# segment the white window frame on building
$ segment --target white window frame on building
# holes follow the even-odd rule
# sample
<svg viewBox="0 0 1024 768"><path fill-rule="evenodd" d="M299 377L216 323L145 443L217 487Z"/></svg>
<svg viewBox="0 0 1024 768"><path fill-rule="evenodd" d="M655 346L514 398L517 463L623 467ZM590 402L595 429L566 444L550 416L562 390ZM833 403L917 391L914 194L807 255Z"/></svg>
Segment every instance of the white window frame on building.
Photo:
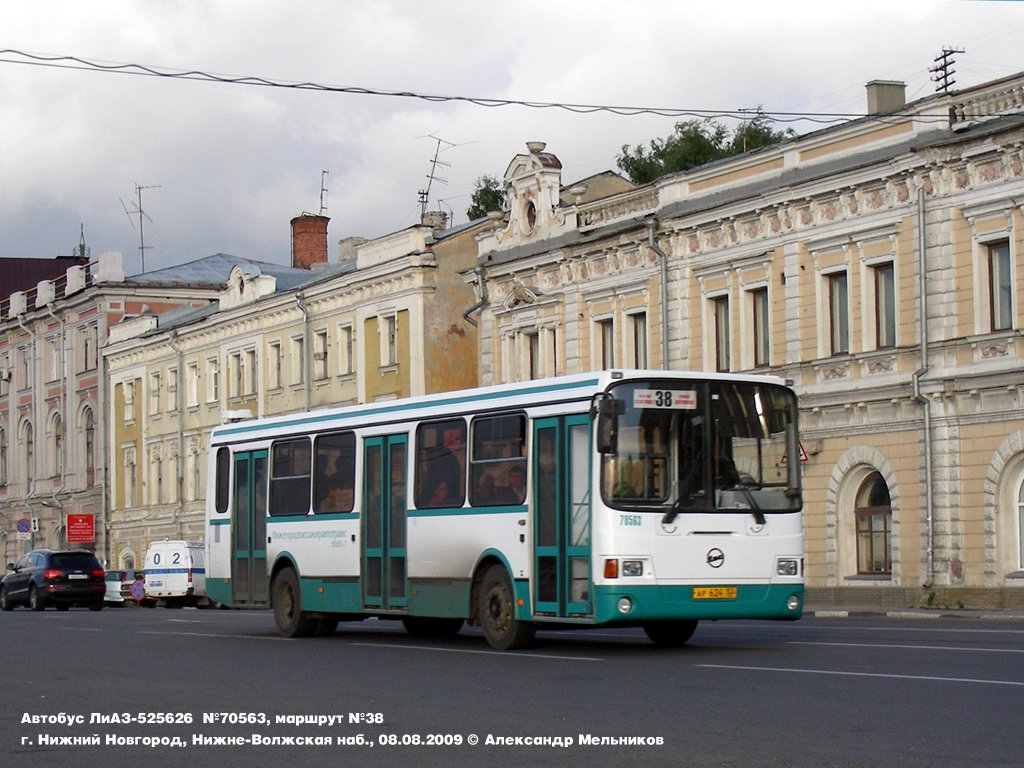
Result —
<svg viewBox="0 0 1024 768"><path fill-rule="evenodd" d="M397 313L378 314L378 327L380 350L380 368L394 368L398 363L397 354L397 342L398 330Z"/></svg>
<svg viewBox="0 0 1024 768"><path fill-rule="evenodd" d="M135 448L133 444L122 448L122 464L124 472L124 485L123 490L125 498L125 508L133 508L137 506L137 498L138 484L136 470L136 463Z"/></svg>
<svg viewBox="0 0 1024 768"><path fill-rule="evenodd" d="M179 393L178 370L176 367L170 367L167 372L167 412L172 413L176 413L179 407Z"/></svg>
<svg viewBox="0 0 1024 768"><path fill-rule="evenodd" d="M750 368L763 368L771 365L771 313L770 290L767 280L752 285L744 291L747 297L748 317L747 327L750 331L750 340L749 357Z"/></svg>
<svg viewBox="0 0 1024 768"><path fill-rule="evenodd" d="M295 336L290 339L291 351L291 385L300 385L305 382L306 374L304 340L302 336Z"/></svg>
<svg viewBox="0 0 1024 768"><path fill-rule="evenodd" d="M193 408L197 407L199 403L199 366L197 362L189 362L186 367L186 408Z"/></svg>
<svg viewBox="0 0 1024 768"><path fill-rule="evenodd" d="M850 307L850 270L844 265L843 269L838 269L823 273L825 306L827 311L828 328L826 355L831 356L849 355L852 351L851 336Z"/></svg>
<svg viewBox="0 0 1024 768"><path fill-rule="evenodd" d="M206 359L207 385L207 403L214 403L218 402L220 397L220 372L219 359L215 357Z"/></svg>
<svg viewBox="0 0 1024 768"><path fill-rule="evenodd" d="M1010 330L1015 326L1014 301L1014 275L1013 252L1010 238L985 242L989 315L989 332L998 332Z"/></svg>
<svg viewBox="0 0 1024 768"><path fill-rule="evenodd" d="M314 330L312 338L313 340L313 381L325 381L329 376L329 345L328 332L326 328Z"/></svg>
<svg viewBox="0 0 1024 768"><path fill-rule="evenodd" d="M720 372L727 372L731 370L731 357L732 353L731 334L731 305L729 292L726 291L708 295L708 302L710 319L709 326L711 334L711 351L714 364L712 370Z"/></svg>
<svg viewBox="0 0 1024 768"><path fill-rule="evenodd" d="M149 379L147 415L152 417L160 415L161 393L161 382L162 374L158 370L150 373Z"/></svg>
<svg viewBox="0 0 1024 768"><path fill-rule="evenodd" d="M870 284L873 289L869 295L872 301L871 314L874 324L874 340L876 350L896 348L898 326L896 313L898 304L896 297L897 278L895 260L888 258L875 263L868 264L871 274Z"/></svg>
<svg viewBox="0 0 1024 768"><path fill-rule="evenodd" d="M338 354L338 362L337 373L341 376L347 376L354 373L355 342L354 326L350 323L345 323L338 326L337 340Z"/></svg>
<svg viewBox="0 0 1024 768"><path fill-rule="evenodd" d="M268 343L268 363L267 370L268 380L267 384L268 390L273 391L281 389L282 385L282 368L283 360L280 340L275 340Z"/></svg>
<svg viewBox="0 0 1024 768"><path fill-rule="evenodd" d="M43 342L44 358L44 380L49 383L59 381L62 377L62 359L60 339L60 335L54 335L44 338Z"/></svg>
<svg viewBox="0 0 1024 768"><path fill-rule="evenodd" d="M631 368L638 369L647 369L649 365L649 345L647 315L646 311L634 311L626 314L626 325L629 331L625 339L626 353Z"/></svg>
<svg viewBox="0 0 1024 768"><path fill-rule="evenodd" d="M228 389L227 396L229 400L237 399L242 396L243 388L243 369L242 352L238 350L229 353L227 358L228 364Z"/></svg>
<svg viewBox="0 0 1024 768"><path fill-rule="evenodd" d="M615 324L614 317L610 315L594 317L592 326L593 330L592 336L593 340L593 359L597 370L610 370L616 368L616 351Z"/></svg>
<svg viewBox="0 0 1024 768"><path fill-rule="evenodd" d="M135 394L135 382L132 380L127 380L121 383L122 391L123 419L126 424L134 423L135 415L134 416Z"/></svg>
<svg viewBox="0 0 1024 768"><path fill-rule="evenodd" d="M253 347L243 350L243 391L245 396L252 396L256 394L258 390L259 372L257 350Z"/></svg>

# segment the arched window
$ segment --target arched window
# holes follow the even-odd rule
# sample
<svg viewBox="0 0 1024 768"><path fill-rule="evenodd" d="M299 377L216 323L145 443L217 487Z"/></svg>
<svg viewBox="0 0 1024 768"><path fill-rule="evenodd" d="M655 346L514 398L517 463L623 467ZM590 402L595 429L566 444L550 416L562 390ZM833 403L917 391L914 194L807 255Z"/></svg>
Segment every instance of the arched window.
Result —
<svg viewBox="0 0 1024 768"><path fill-rule="evenodd" d="M95 419L91 408L87 408L83 411L84 439L84 446L85 452L84 461L87 477L87 484L91 488L95 481Z"/></svg>
<svg viewBox="0 0 1024 768"><path fill-rule="evenodd" d="M1017 523L1016 530L1016 552L1018 560L1017 565L1018 570L1024 570L1024 477L1022 481L1017 493L1016 515L1015 515Z"/></svg>
<svg viewBox="0 0 1024 768"><path fill-rule="evenodd" d="M855 508L857 555L857 571L859 575L881 575L890 574L892 569L891 554L891 531L892 515L889 491L883 478L878 472L873 472L864 479L856 495Z"/></svg>
<svg viewBox="0 0 1024 768"><path fill-rule="evenodd" d="M34 433L31 422L25 422L22 428L22 435L24 450L25 467L26 469L25 476L27 481L30 482L35 479Z"/></svg>
<svg viewBox="0 0 1024 768"><path fill-rule="evenodd" d="M52 459L51 463L53 471L51 476L60 477L64 471L64 436L63 419L59 414L55 414L52 419L51 424L51 439Z"/></svg>
<svg viewBox="0 0 1024 768"><path fill-rule="evenodd" d="M6 430L0 428L0 486L5 486L8 482L8 451L7 434ZM1 562L5 563L8 561L4 560Z"/></svg>

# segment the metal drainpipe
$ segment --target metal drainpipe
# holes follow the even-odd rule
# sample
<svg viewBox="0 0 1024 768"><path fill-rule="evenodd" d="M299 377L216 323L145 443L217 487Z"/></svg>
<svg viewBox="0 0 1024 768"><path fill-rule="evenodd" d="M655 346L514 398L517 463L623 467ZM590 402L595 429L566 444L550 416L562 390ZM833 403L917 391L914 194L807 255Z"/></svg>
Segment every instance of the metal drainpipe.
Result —
<svg viewBox="0 0 1024 768"><path fill-rule="evenodd" d="M924 468L924 477L927 545L926 558L926 586L930 587L934 579L934 502L932 482L932 455L931 402L921 391L921 380L929 371L929 341L927 323L927 289L926 278L925 193L923 188L918 190L917 216L918 220L918 249L919 291L920 295L919 308L920 368L912 375L913 399L923 406Z"/></svg>
<svg viewBox="0 0 1024 768"><path fill-rule="evenodd" d="M304 369L303 374L304 396L304 409L309 412L311 404L311 392L310 388L312 351L310 347L309 312L303 302L301 293L297 293L295 299L298 307L302 313L303 317L303 357Z"/></svg>
<svg viewBox="0 0 1024 768"><path fill-rule="evenodd" d="M175 521L176 535L178 539L183 539L182 519L185 513L184 504L184 482L183 471L185 450L183 436L183 383L184 379L183 362L183 353L177 341L177 331L171 331L169 338L169 345L176 355L177 380L176 385L177 407L177 438L178 442L177 467L177 483L178 509Z"/></svg>
<svg viewBox="0 0 1024 768"><path fill-rule="evenodd" d="M661 368L669 370L668 345L668 317L667 294L667 255L656 243L654 235L659 226L659 222L655 217L647 221L648 237L648 247L659 257L660 265L660 297L661 319Z"/></svg>
<svg viewBox="0 0 1024 768"><path fill-rule="evenodd" d="M487 286L485 280L485 271L482 264L478 264L476 271L478 283L481 299L461 313L465 320L475 327L478 327L478 322L470 316L488 304Z"/></svg>

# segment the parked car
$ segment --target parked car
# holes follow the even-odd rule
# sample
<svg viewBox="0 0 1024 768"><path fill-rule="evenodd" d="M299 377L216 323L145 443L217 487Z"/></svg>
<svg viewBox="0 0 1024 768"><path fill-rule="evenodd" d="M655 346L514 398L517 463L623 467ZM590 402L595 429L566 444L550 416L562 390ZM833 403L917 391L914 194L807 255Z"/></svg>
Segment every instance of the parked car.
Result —
<svg viewBox="0 0 1024 768"><path fill-rule="evenodd" d="M151 543L145 555L144 568L146 598L170 608L189 606L209 606L205 590L205 551L202 543L179 540L163 540Z"/></svg>
<svg viewBox="0 0 1024 768"><path fill-rule="evenodd" d="M86 550L71 550L57 551L46 549L37 549L29 552L16 564L7 564L8 572L0 582L0 610L10 610L18 604L24 604L33 610L40 611L52 604L59 610L66 610L73 605L88 606L91 610L98 611L104 607L104 596L106 589L104 570L93 553Z"/></svg>
<svg viewBox="0 0 1024 768"><path fill-rule="evenodd" d="M105 584L106 588L103 600L107 603L117 605L124 605L125 601L124 592L124 584L128 577L129 572L125 570L111 570L109 569L105 571Z"/></svg>

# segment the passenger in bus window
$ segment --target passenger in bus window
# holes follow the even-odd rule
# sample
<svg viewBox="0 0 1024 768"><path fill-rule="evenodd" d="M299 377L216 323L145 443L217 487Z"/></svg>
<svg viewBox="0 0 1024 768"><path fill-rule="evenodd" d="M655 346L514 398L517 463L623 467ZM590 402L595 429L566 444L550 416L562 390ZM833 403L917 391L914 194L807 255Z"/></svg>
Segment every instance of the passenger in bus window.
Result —
<svg viewBox="0 0 1024 768"><path fill-rule="evenodd" d="M427 470L428 486L430 490L424 506L431 507L441 507L461 504L462 498L462 493L459 487L460 467L459 463L452 451L447 448L440 448L429 462Z"/></svg>
<svg viewBox="0 0 1024 768"><path fill-rule="evenodd" d="M510 503L514 503L519 504L523 503L526 497L526 472L525 467L520 464L513 465L508 473L510 497Z"/></svg>

